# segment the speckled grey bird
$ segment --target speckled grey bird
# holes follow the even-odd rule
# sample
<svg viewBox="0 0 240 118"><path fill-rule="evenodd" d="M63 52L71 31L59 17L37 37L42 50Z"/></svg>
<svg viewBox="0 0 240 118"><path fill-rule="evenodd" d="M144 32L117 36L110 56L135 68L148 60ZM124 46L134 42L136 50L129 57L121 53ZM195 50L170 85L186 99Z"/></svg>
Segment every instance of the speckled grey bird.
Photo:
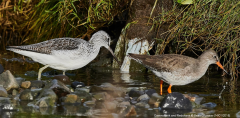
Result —
<svg viewBox="0 0 240 118"><path fill-rule="evenodd" d="M108 49L111 53L116 61L118 62L118 61L110 47L110 42L111 40L109 35L104 31L99 31L95 33L94 33L89 41L86 41L82 39L78 38L70 38L66 37L62 38L57 38L42 42L36 44L20 46L11 46L7 47L7 50L14 51L12 52L18 53L31 58L35 61L45 65L45 66L39 69L38 78L40 81L42 72L45 68L50 67L59 70L63 70L63 75L65 75L65 71L70 70L74 70L85 66L94 59L95 59L99 52L102 46Z"/></svg>
<svg viewBox="0 0 240 118"><path fill-rule="evenodd" d="M168 93L171 93L171 87L174 85L185 85L193 82L201 78L206 72L210 64L216 64L227 73L224 69L222 65L220 64L218 55L217 54L214 50L210 49L208 50L207 50L203 53L196 59L191 57L186 56L177 54L172 54L152 55L145 55L133 54L129 53L129 58L133 59L152 71L156 76L160 77L161 81L160 82L160 94L162 94L162 85L163 81L169 84Z"/></svg>

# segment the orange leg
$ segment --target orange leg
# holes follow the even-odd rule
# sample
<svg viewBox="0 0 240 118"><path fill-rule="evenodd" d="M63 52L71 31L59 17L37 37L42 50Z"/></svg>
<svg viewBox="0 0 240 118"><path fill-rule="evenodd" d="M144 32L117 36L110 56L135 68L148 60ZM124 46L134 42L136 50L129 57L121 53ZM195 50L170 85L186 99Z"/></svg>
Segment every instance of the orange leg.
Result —
<svg viewBox="0 0 240 118"><path fill-rule="evenodd" d="M160 95L162 95L162 86L163 82L164 81L160 80Z"/></svg>
<svg viewBox="0 0 240 118"><path fill-rule="evenodd" d="M172 93L171 90L172 85L169 85L168 89L168 93Z"/></svg>

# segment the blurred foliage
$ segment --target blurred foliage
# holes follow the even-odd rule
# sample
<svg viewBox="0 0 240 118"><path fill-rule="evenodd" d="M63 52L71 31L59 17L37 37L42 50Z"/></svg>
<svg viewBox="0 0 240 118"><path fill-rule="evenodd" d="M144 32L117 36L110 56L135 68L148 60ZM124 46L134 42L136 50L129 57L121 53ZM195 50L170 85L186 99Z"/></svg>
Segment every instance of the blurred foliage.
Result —
<svg viewBox="0 0 240 118"><path fill-rule="evenodd" d="M124 11L125 8L127 10L128 0L33 0L4 0L1 2L0 15L0 23L5 26L1 28L2 32L1 37L4 40L0 42L0 45L3 45L4 50L6 45L18 45L31 43L35 43L46 40L59 37L83 37L88 36L96 30L102 27L108 26L114 19L114 17ZM16 37L12 34L15 33Z"/></svg>

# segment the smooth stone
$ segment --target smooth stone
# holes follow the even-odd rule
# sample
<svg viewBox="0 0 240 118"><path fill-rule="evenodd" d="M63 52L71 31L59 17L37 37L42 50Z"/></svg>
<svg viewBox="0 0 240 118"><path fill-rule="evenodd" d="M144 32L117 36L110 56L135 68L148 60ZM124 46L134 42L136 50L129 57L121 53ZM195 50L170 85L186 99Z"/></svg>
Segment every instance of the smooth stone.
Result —
<svg viewBox="0 0 240 118"><path fill-rule="evenodd" d="M25 89L30 88L31 84L31 82L29 81L25 81L21 83L21 87L23 88L27 88Z"/></svg>
<svg viewBox="0 0 240 118"><path fill-rule="evenodd" d="M211 109L217 106L217 104L212 102L210 102L202 104L203 108L206 108Z"/></svg>
<svg viewBox="0 0 240 118"><path fill-rule="evenodd" d="M111 101L114 99L112 96L105 92L99 92L101 93L97 93L92 96L97 100Z"/></svg>
<svg viewBox="0 0 240 118"><path fill-rule="evenodd" d="M84 102L84 105L89 107L93 107L94 106L96 101L94 100L90 100L92 101L88 101Z"/></svg>
<svg viewBox="0 0 240 118"><path fill-rule="evenodd" d="M56 79L67 85L70 85L71 83L71 82L68 76L64 75L57 75L52 78L55 79Z"/></svg>
<svg viewBox="0 0 240 118"><path fill-rule="evenodd" d="M119 102L123 102L124 100L124 98L122 97L118 97L113 100L115 100Z"/></svg>
<svg viewBox="0 0 240 118"><path fill-rule="evenodd" d="M90 88L84 87L82 88L76 88L76 90L86 91L88 94L90 92Z"/></svg>
<svg viewBox="0 0 240 118"><path fill-rule="evenodd" d="M163 109L168 109L183 110L192 110L192 105L189 99L184 96L183 94L176 92L172 92L171 94L167 94L161 102L159 106Z"/></svg>
<svg viewBox="0 0 240 118"><path fill-rule="evenodd" d="M25 76L33 77L37 77L38 75L38 73L34 71L27 71L25 74Z"/></svg>
<svg viewBox="0 0 240 118"><path fill-rule="evenodd" d="M75 89L78 88L86 87L84 86L86 85L82 82L75 81L71 83L71 87Z"/></svg>
<svg viewBox="0 0 240 118"><path fill-rule="evenodd" d="M41 108L42 107L55 107L56 105L55 104L56 100L51 98L52 97L47 96L45 97L43 97L36 102L35 105Z"/></svg>
<svg viewBox="0 0 240 118"><path fill-rule="evenodd" d="M138 102L143 101L147 101L147 103L149 99L150 99L148 95L146 94L141 95L140 98L139 96L137 100Z"/></svg>
<svg viewBox="0 0 240 118"><path fill-rule="evenodd" d="M134 106L129 106L125 109L124 113L123 111L121 115L120 113L120 116L128 117L132 117L137 116L137 113Z"/></svg>
<svg viewBox="0 0 240 118"><path fill-rule="evenodd" d="M27 89L24 90L24 91L20 93L19 99L22 100L33 100L34 98L34 97L31 90Z"/></svg>
<svg viewBox="0 0 240 118"><path fill-rule="evenodd" d="M0 97L8 97L8 94L5 88L3 88L3 85L0 85Z"/></svg>
<svg viewBox="0 0 240 118"><path fill-rule="evenodd" d="M56 101L58 98L55 92L51 89L36 89L31 91L37 91L34 93L40 92L39 96L35 99L41 99L43 97L48 97L52 100L50 101Z"/></svg>
<svg viewBox="0 0 240 118"><path fill-rule="evenodd" d="M43 89L51 89L55 92L59 99L60 98L63 96L65 96L70 93L71 93L70 89L63 83L62 82L55 79L53 80L44 87Z"/></svg>
<svg viewBox="0 0 240 118"><path fill-rule="evenodd" d="M2 65L0 63L0 73L1 75L4 71L4 69Z"/></svg>
<svg viewBox="0 0 240 118"><path fill-rule="evenodd" d="M11 73L9 70L7 70L1 74L0 75L0 84L3 85L4 88L8 91L11 89L15 89L19 88L19 86L15 78Z"/></svg>
<svg viewBox="0 0 240 118"><path fill-rule="evenodd" d="M90 90L91 93L101 92L105 91L103 92L106 92L114 97L124 97L126 93L126 89L122 87L116 87L109 83L103 83L102 85L98 86L92 86Z"/></svg>
<svg viewBox="0 0 240 118"><path fill-rule="evenodd" d="M182 94L191 101L192 101L199 105L203 103L204 101L205 103L205 98L203 97L199 97L198 95L192 94Z"/></svg>
<svg viewBox="0 0 240 118"><path fill-rule="evenodd" d="M132 105L129 103L131 102L126 101L122 101L124 102L120 102L117 106L118 107L124 107Z"/></svg>
<svg viewBox="0 0 240 118"><path fill-rule="evenodd" d="M154 105L154 107L159 107L159 103L162 101L164 97L159 95L158 93L153 93L148 102L150 105Z"/></svg>
<svg viewBox="0 0 240 118"><path fill-rule="evenodd" d="M13 89L12 94L14 96L16 96L18 93L19 92L15 89Z"/></svg>
<svg viewBox="0 0 240 118"><path fill-rule="evenodd" d="M33 87L38 88L42 88L46 85L45 84L43 81L39 80L32 80L31 83L30 87L32 88Z"/></svg>
<svg viewBox="0 0 240 118"><path fill-rule="evenodd" d="M21 85L24 80L25 82L25 79L21 77L17 77L15 78L19 86L20 85Z"/></svg>
<svg viewBox="0 0 240 118"><path fill-rule="evenodd" d="M131 89L128 94L130 98L131 97L139 97L145 93L143 91L139 91L135 89Z"/></svg>
<svg viewBox="0 0 240 118"><path fill-rule="evenodd" d="M106 101L103 103L106 109L110 112L115 112L116 111L117 103L119 102L115 101Z"/></svg>
<svg viewBox="0 0 240 118"><path fill-rule="evenodd" d="M153 95L151 94L157 93L155 89L147 89L149 90L145 90L145 94L146 94L150 97Z"/></svg>
<svg viewBox="0 0 240 118"><path fill-rule="evenodd" d="M73 94L68 94L65 99L64 102L65 103L81 103L81 101L78 97L77 95Z"/></svg>
<svg viewBox="0 0 240 118"><path fill-rule="evenodd" d="M91 94L87 92L82 90L77 89L72 93L75 94L76 94L81 101L82 102L88 101L92 100L92 98Z"/></svg>
<svg viewBox="0 0 240 118"><path fill-rule="evenodd" d="M139 102L135 104L136 107L145 108L150 108L150 106L145 102Z"/></svg>

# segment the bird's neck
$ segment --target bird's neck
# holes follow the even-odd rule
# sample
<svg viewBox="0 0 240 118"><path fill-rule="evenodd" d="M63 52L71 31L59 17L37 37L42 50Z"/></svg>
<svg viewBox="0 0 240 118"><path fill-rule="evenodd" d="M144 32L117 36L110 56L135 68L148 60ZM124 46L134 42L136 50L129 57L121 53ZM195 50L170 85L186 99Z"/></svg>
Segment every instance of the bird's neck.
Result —
<svg viewBox="0 0 240 118"><path fill-rule="evenodd" d="M206 60L202 58L198 58L199 64L198 73L201 78L206 72L210 64L209 64L207 60L206 62Z"/></svg>

